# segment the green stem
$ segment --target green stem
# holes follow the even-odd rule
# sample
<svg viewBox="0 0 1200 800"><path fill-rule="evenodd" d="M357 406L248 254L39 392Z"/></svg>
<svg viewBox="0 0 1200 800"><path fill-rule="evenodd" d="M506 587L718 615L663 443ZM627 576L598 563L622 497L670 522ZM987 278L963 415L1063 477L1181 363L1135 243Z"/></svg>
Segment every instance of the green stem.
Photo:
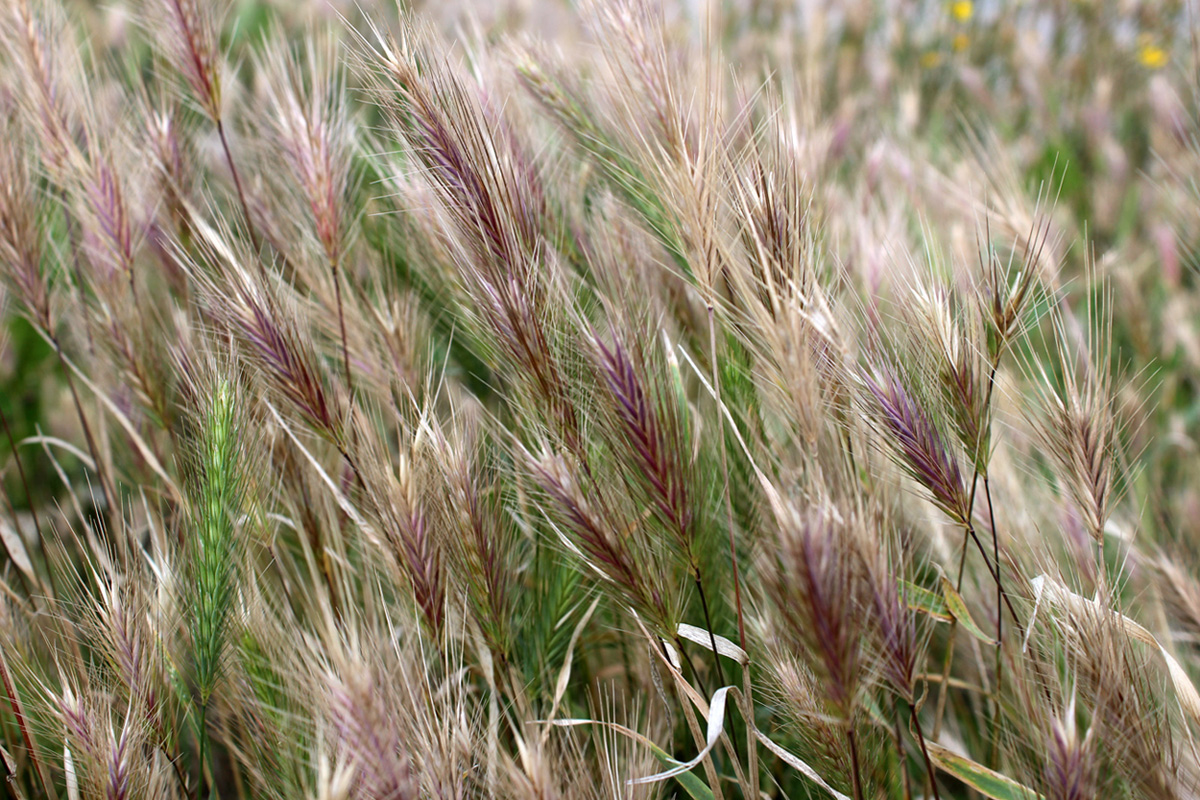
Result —
<svg viewBox="0 0 1200 800"><path fill-rule="evenodd" d="M207 786L205 764L207 756L207 700L201 700L199 707L199 715L197 735L198 739L198 763L197 796L198 800L203 800Z"/></svg>
<svg viewBox="0 0 1200 800"><path fill-rule="evenodd" d="M914 705L909 701L908 705L913 726L923 757L927 773L929 784L935 800L940 800L936 778L936 773L929 754L919 718Z"/></svg>

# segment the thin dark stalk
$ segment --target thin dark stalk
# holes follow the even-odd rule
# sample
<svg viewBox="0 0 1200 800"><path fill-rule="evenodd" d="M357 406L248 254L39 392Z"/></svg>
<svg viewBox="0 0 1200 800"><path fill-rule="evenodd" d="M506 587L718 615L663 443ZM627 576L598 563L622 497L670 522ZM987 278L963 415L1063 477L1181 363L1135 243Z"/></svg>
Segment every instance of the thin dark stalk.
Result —
<svg viewBox="0 0 1200 800"><path fill-rule="evenodd" d="M187 777L182 768L178 757L173 757L171 753L167 750L165 743L159 743L157 747L167 761L172 767L175 778L179 785L184 797L189 796L189 783Z"/></svg>
<svg viewBox="0 0 1200 800"><path fill-rule="evenodd" d="M726 685L717 647L711 618L699 567L695 566L693 572L694 579L701 603L709 636L718 679L720 687Z"/></svg>
<svg viewBox="0 0 1200 800"><path fill-rule="evenodd" d="M973 535L970 521L972 517L975 503L980 475L979 464L980 449L983 439L981 435L976 443L976 451L973 455L974 472L967 507L967 518L965 524L967 531ZM990 405L994 389L996 372L998 368L1000 353L997 353L991 366L983 403L983 420L990 420ZM961 592L967 544L967 538L965 534L960 555L959 571L956 588ZM984 552L985 562L987 557Z"/></svg>
<svg viewBox="0 0 1200 800"><path fill-rule="evenodd" d="M964 525L963 532L962 543L960 552L956 584L956 590L961 593L965 570L965 563L969 540L969 527Z"/></svg>
<svg viewBox="0 0 1200 800"><path fill-rule="evenodd" d="M937 788L936 773L929 754L919 718L914 705L910 701L908 705L913 726L923 757L928 776L928 781L934 796L935 800L940 800L940 796Z"/></svg>
<svg viewBox="0 0 1200 800"><path fill-rule="evenodd" d="M241 208L247 227L251 242L257 257L260 247L260 243L245 196L241 180L230 150L222 120L218 119L216 125L227 163L230 169ZM260 257L257 260L260 270L265 273L265 268Z"/></svg>
<svg viewBox="0 0 1200 800"><path fill-rule="evenodd" d="M989 521L992 530L993 558L996 568L996 582L997 644L995 656L996 685L995 692L998 704L1001 696L1003 676L1003 610L1000 605L1005 596L1002 584L1002 566L999 554L998 532L996 526L992 498L990 492L990 480L985 475L983 481L986 501L988 505ZM999 737L993 737L992 747L993 761L999 744Z"/></svg>
<svg viewBox="0 0 1200 800"><path fill-rule="evenodd" d="M853 795L856 800L863 800L863 791L861 779L861 771L857 737L853 722L851 721L847 730L846 735L848 746L850 751L852 766L851 774L853 787Z"/></svg>
<svg viewBox="0 0 1200 800"><path fill-rule="evenodd" d="M976 444L976 451L973 458L974 470L967 507L967 518L964 522L964 535L960 555L956 588L960 593L965 573L965 562L968 538L974 541L996 584L997 592L997 626L996 649L997 698L999 694L1002 677L1003 615L1002 602L1013 616L1014 624L1020 629L1020 622L1007 595L1003 590L998 540L988 475L980 473L979 458L983 440L981 435ZM981 476L983 480L993 541L993 558L989 559L988 553L978 538L971 521ZM983 405L983 420L990 420L990 406L995 386L995 379L1003 349L994 354L990 367ZM939 688L938 706L935 721L935 735L940 731L942 716L944 710L952 652L948 652L945 660L942 684ZM952 621L949 651L953 649L956 621ZM998 737L993 736L993 746L997 743Z"/></svg>
<svg viewBox="0 0 1200 800"><path fill-rule="evenodd" d="M997 585L998 601L998 609L1001 599L1008 608L1019 628L1019 620L1007 594L1003 591L999 560L998 541L990 495L990 484L987 474L981 475L976 465L968 505L968 518L964 524L967 534L974 541L982 556L987 567ZM982 477L988 502L990 523L993 535L993 547L995 554L995 566L977 536L970 518L972 516L980 477ZM999 360L998 354L991 367L984 403L984 412L985 417L989 414ZM959 574L956 588L961 591L965 561L966 537L964 537L963 550L960 556ZM998 643L1002 641L1001 637L1002 627L998 622Z"/></svg>
<svg viewBox="0 0 1200 800"><path fill-rule="evenodd" d="M900 714L899 707L900 701L898 697L893 703L893 738L901 770L905 800L912 800L912 790L908 764L908 759L905 749L902 735Z"/></svg>
<svg viewBox="0 0 1200 800"><path fill-rule="evenodd" d="M995 581L999 582L1000 579L996 569L982 542L978 537L972 524L966 528L970 538L975 544L984 560L989 572ZM1012 605L1009 597L1006 592L1001 591L1000 596L1004 605L1009 611L1017 628L1018 634L1023 635L1019 617Z"/></svg>

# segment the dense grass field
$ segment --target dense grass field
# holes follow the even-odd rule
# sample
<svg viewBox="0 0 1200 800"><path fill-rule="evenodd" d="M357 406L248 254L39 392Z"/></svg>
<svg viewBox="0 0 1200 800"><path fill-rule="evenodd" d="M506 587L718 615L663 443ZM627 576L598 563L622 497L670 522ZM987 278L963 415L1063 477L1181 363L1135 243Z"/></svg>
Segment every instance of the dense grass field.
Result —
<svg viewBox="0 0 1200 800"><path fill-rule="evenodd" d="M0 5L0 793L17 798L526 799L644 798L1147 799L1200 797L1200 59L1197 8L1168 0L889 0L428 0L5 0Z"/></svg>

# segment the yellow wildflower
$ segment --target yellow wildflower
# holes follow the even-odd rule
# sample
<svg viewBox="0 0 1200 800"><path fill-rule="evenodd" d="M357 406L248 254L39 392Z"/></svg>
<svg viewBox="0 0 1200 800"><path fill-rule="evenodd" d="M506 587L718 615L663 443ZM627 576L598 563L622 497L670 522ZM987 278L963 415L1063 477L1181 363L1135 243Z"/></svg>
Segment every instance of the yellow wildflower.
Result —
<svg viewBox="0 0 1200 800"><path fill-rule="evenodd" d="M937 67L941 62L942 58L941 53L935 50L930 50L922 54L920 58L920 64L923 68L930 69Z"/></svg>
<svg viewBox="0 0 1200 800"><path fill-rule="evenodd" d="M951 15L959 22L965 22L971 19L973 15L974 7L972 0L956 0L950 4Z"/></svg>
<svg viewBox="0 0 1200 800"><path fill-rule="evenodd" d="M1167 53L1163 48L1152 42L1147 42L1141 45L1138 54L1138 59L1141 64L1152 69L1159 69L1166 65L1168 59Z"/></svg>
<svg viewBox="0 0 1200 800"><path fill-rule="evenodd" d="M953 37L952 46L955 53L960 53L966 50L970 43L969 37L964 33L958 33Z"/></svg>

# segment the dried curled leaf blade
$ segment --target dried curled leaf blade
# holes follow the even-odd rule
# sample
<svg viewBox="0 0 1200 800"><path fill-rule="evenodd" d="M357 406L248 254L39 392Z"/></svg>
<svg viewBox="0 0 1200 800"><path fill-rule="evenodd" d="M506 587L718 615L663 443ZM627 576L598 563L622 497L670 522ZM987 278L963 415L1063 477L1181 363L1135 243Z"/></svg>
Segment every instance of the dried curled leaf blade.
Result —
<svg viewBox="0 0 1200 800"><path fill-rule="evenodd" d="M559 727L572 727L586 725L597 725L614 731L646 746L663 765L669 768L674 768L681 764L647 737L625 726L610 722L579 718L573 719L550 720L549 724ZM694 800L713 800L714 795L709 787L697 776L688 771L674 776Z"/></svg>
<svg viewBox="0 0 1200 800"><path fill-rule="evenodd" d="M1044 796L1035 792L1027 787L966 757L957 754L933 742L927 742L928 753L938 769L954 777L983 795L994 800L1045 800Z"/></svg>
<svg viewBox="0 0 1200 800"><path fill-rule="evenodd" d="M558 727L574 727L588 725L597 725L611 730L627 737L652 749L657 749L662 752L653 741L644 735L628 727L612 722L582 718L567 718L555 720L534 720L534 724L548 724Z"/></svg>
<svg viewBox="0 0 1200 800"><path fill-rule="evenodd" d="M836 800L851 800L848 796L838 791L829 785L813 768L796 756L780 746L760 731L755 731L757 739L769 750L787 764L800 772L823 789Z"/></svg>
<svg viewBox="0 0 1200 800"><path fill-rule="evenodd" d="M947 609L945 600L943 596L908 581L901 581L901 593L909 609L919 612L936 619L948 622L952 620L953 616Z"/></svg>
<svg viewBox="0 0 1200 800"><path fill-rule="evenodd" d="M629 780L628 785L637 785L658 782L681 774L689 771L702 763L716 745L723 730L726 699L730 690L735 687L726 686L719 689L713 696L710 706L705 747L694 758L687 762L683 762L671 769L649 776Z"/></svg>
<svg viewBox="0 0 1200 800"><path fill-rule="evenodd" d="M996 645L996 640L984 632L973 619L963 598L948 579L942 576L941 583L947 610L964 629L985 643L992 645Z"/></svg>
<svg viewBox="0 0 1200 800"><path fill-rule="evenodd" d="M748 655L743 649L725 637L711 633L705 629L680 622L677 629L679 636L712 651L714 642L716 647L716 653L734 660L741 665L747 664L749 660Z"/></svg>

